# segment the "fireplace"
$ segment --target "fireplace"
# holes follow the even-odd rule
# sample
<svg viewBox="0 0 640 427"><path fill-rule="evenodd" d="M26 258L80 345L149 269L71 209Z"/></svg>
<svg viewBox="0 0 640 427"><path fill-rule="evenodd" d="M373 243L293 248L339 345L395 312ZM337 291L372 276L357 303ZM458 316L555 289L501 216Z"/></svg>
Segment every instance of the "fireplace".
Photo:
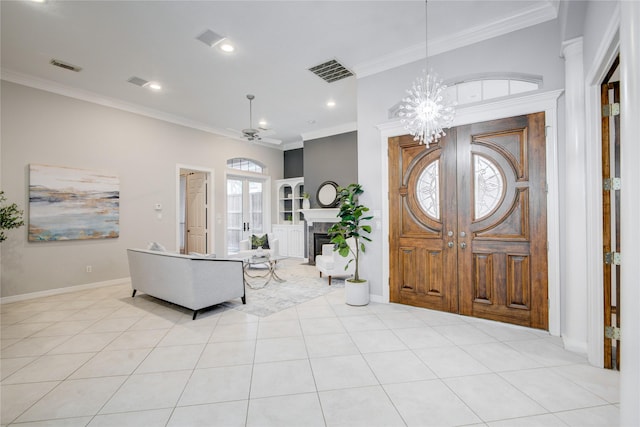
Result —
<svg viewBox="0 0 640 427"><path fill-rule="evenodd" d="M315 265L315 256L322 253L322 245L331 243L328 234L329 228L338 221L337 215L340 209L326 208L321 209L306 209L302 211L305 216L305 220L307 227L306 234L307 238L306 253L308 256L309 264Z"/></svg>
<svg viewBox="0 0 640 427"><path fill-rule="evenodd" d="M314 233L313 237L314 241L314 258L315 260L315 256L323 254L322 253L322 245L327 244L331 244L331 239L327 233Z"/></svg>

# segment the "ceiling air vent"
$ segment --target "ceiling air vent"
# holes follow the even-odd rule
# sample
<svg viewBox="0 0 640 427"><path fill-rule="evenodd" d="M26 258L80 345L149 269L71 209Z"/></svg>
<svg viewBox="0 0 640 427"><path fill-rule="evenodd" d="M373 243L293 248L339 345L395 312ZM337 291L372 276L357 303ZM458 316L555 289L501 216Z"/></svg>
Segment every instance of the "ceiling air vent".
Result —
<svg viewBox="0 0 640 427"><path fill-rule="evenodd" d="M71 71L77 72L81 71L82 68L56 59L52 59L49 63L53 65Z"/></svg>
<svg viewBox="0 0 640 427"><path fill-rule="evenodd" d="M347 77L353 76L353 73L347 69L341 64L335 60L331 60L324 63L317 65L313 67L309 68L309 70L324 80L329 83L337 81Z"/></svg>
<svg viewBox="0 0 640 427"><path fill-rule="evenodd" d="M138 86L143 87L149 83L148 81L138 77L136 77L135 76L128 79L128 82Z"/></svg>
<svg viewBox="0 0 640 427"><path fill-rule="evenodd" d="M208 29L197 37L195 38L210 47L213 47L226 38L222 36L209 29Z"/></svg>

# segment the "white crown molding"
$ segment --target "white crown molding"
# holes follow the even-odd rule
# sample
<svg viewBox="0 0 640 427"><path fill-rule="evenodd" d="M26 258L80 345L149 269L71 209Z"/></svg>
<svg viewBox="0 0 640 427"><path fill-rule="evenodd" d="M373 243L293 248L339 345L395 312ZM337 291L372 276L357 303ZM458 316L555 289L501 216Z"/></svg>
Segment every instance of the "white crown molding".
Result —
<svg viewBox="0 0 640 427"><path fill-rule="evenodd" d="M306 141L340 134L357 130L357 122L351 122L329 128L319 129L301 134L303 141Z"/></svg>
<svg viewBox="0 0 640 427"><path fill-rule="evenodd" d="M289 143L283 144L281 148L282 148L283 151L285 151L302 148L304 147L304 143L303 140L299 140L301 141L297 141Z"/></svg>
<svg viewBox="0 0 640 427"><path fill-rule="evenodd" d="M224 129L217 128L179 116L153 109L96 94L96 93L75 88L58 83L52 81L31 76L2 68L0 71L0 79L14 83L72 98L137 114L167 122L198 130L219 136L244 141L246 141L234 133ZM283 147L270 142L255 142L259 145L283 151Z"/></svg>
<svg viewBox="0 0 640 427"><path fill-rule="evenodd" d="M447 37L432 39L429 43L428 49L431 56L450 51L535 25L558 18L558 7L557 2L546 1L537 3L530 8L522 11L518 14L504 18L482 25L469 28ZM372 61L359 64L352 67L357 78L362 78L410 63L425 58L425 42L411 47L402 49Z"/></svg>

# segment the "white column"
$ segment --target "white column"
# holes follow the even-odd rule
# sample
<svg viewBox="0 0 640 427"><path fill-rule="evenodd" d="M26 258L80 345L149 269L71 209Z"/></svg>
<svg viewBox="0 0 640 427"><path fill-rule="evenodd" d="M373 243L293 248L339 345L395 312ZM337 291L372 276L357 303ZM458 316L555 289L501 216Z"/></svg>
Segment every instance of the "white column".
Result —
<svg viewBox="0 0 640 427"><path fill-rule="evenodd" d="M565 207L564 226L565 230L564 281L563 321L562 334L565 347L572 351L587 353L587 284L586 267L587 263L586 240L586 183L585 110L585 94L583 60L583 41L580 37L563 43L563 54L565 61L565 95L566 111L565 160L564 170L565 182Z"/></svg>
<svg viewBox="0 0 640 427"><path fill-rule="evenodd" d="M621 227L622 231L621 244L622 263L621 268L621 392L620 426L640 426L640 407L639 403L640 389L640 228L639 222L640 214L640 45L640 1L621 1L620 48L621 92L621 181Z"/></svg>

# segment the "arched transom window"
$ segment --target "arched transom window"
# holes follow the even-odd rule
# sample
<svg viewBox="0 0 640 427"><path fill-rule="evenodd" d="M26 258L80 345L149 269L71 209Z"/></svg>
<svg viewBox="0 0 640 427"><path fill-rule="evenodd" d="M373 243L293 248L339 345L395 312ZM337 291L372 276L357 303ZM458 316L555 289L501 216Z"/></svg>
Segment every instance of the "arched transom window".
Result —
<svg viewBox="0 0 640 427"><path fill-rule="evenodd" d="M254 160L245 158L232 158L227 161L227 167L233 169L244 171L260 173L264 173L265 166Z"/></svg>

